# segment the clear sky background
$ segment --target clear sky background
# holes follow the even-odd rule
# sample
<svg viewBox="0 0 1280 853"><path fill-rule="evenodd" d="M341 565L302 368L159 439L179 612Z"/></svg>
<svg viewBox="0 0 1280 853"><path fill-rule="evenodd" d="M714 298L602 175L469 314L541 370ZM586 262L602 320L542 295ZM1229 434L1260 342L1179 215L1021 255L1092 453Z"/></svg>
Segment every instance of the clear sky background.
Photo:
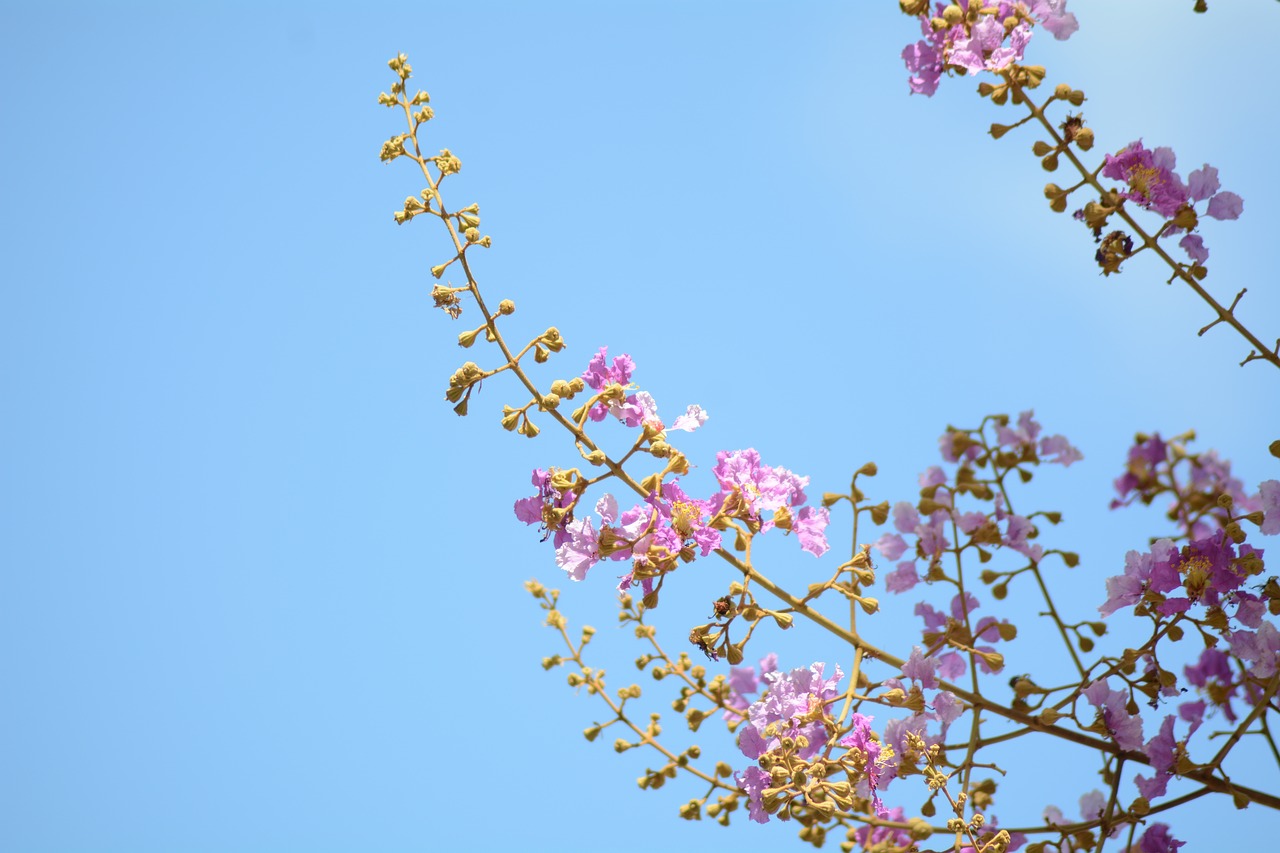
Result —
<svg viewBox="0 0 1280 853"><path fill-rule="evenodd" d="M321 3L4 3L0 10L0 182L4 283L0 291L0 680L0 848L16 851L540 850L775 849L795 827L680 822L676 807L701 791L683 782L640 793L634 781L655 759L580 737L605 709L537 665L557 644L520 582L531 576L565 587L548 546L510 515L533 467L574 464L573 448L549 428L534 442L499 430L500 406L526 402L510 381L487 382L463 421L442 400L449 374L468 358L493 365L491 353L456 349L457 325L430 306L428 267L448 257L431 221L396 227L390 213L422 184L406 163L379 164L379 145L402 125L374 99L393 82L385 60L406 51L437 112L426 143L452 149L464 163L446 196L453 207L477 201L495 245L476 265L490 300L514 299L513 342L557 324L570 346L539 374L545 380L578 374L599 345L634 356L639 381L670 415L699 402L712 419L682 443L708 493L715 450L748 447L812 479L812 494L840 490L863 461L878 461L877 498L909 499L945 425L1033 407L1047 430L1071 437L1087 459L1037 480L1026 505L1065 512L1045 543L1081 552L1081 567L1054 576L1064 611L1088 617L1127 550L1164 531L1158 512L1108 513L1110 490L1134 431L1197 429L1251 487L1280 472L1265 446L1280 435L1280 374L1264 364L1235 367L1248 348L1223 328L1197 339L1209 310L1145 260L1103 280L1084 226L1048 211L1030 130L993 142L985 128L1006 115L974 96L975 80L945 80L937 98L909 97L899 51L919 33L890 0L836 3L623 2L352 5ZM1038 33L1028 57L1086 94L1100 154L1136 139L1176 148L1183 175L1208 160L1246 204L1240 221L1206 224L1211 289L1224 301L1247 285L1240 315L1266 341L1280 334L1275 235L1280 213L1271 59L1280 6L1264 0L1218 2L1202 17L1186 2L1070 0L1082 30L1065 44ZM1037 771L1012 780L997 811L1008 822L1035 822L1049 802L1072 814L1093 769L1025 741L1001 758ZM564 593L569 619L599 626L599 656L618 688L637 680L634 644L613 627L611 565ZM1192 850L1269 845L1278 816L1214 801L1172 821ZM687 568L656 616L673 649L731 578L711 560ZM798 589L847 555L848 519L839 518L823 565L781 540L760 555L765 574ZM907 601L892 601L866 632L902 649L918 627ZM828 656L823 639L803 626L777 642L787 668ZM670 696L645 676L646 699L680 742ZM1035 664L1034 616L1014 614L1027 635L1009 648ZM705 728L703 748L742 766L729 740ZM1239 777L1278 790L1275 765L1244 766ZM890 791L917 803L908 779Z"/></svg>

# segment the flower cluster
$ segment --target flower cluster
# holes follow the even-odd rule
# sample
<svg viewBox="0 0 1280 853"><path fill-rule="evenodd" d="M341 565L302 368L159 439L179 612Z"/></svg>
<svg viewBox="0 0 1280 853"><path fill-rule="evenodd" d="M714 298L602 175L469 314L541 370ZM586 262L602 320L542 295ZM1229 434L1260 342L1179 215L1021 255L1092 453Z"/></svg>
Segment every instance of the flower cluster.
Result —
<svg viewBox="0 0 1280 853"><path fill-rule="evenodd" d="M1124 182L1125 186L1117 195L1172 221L1161 231L1160 236L1170 236L1187 231L1179 244L1193 261L1203 264L1210 255L1200 234L1191 233L1199 222L1193 206L1206 201L1204 215L1220 220L1236 220L1243 211L1243 200L1237 193L1221 190L1217 169L1207 164L1191 172L1185 183L1176 171L1176 154L1167 146L1148 151L1139 139L1115 154L1106 154L1101 176ZM1095 227L1095 236L1101 237L1101 227ZM1085 219L1084 211L1078 211L1078 218Z"/></svg>
<svg viewBox="0 0 1280 853"><path fill-rule="evenodd" d="M991 466L995 477L1001 469L1027 471L1026 467L1044 463L1068 466L1084 457L1063 435L1041 436L1042 428L1031 411L1023 411L1014 426L996 421L994 442L984 443L968 433L949 429L938 440L943 460L961 465L953 485L942 467L932 466L919 476L922 499L918 504L900 501L892 509L895 532L883 534L873 546L886 560L897 561L910 550L912 558L899 562L886 578L886 590L898 594L913 588L922 579L917 560L925 562L927 579L935 571L944 553L953 546L945 533L951 525L968 538L964 547L996 549L1007 546L1037 564L1044 557L1044 549L1031 541L1039 532L1029 518L1007 510L1003 493L977 480L973 468ZM992 512L962 511L956 506L956 497L963 492L994 504Z"/></svg>
<svg viewBox="0 0 1280 853"><path fill-rule="evenodd" d="M743 522L754 532L764 533L775 527L795 534L802 549L820 557L829 548L825 535L830 511L805 505L808 479L784 468L764 465L755 449L719 452L713 472L720 488L704 500L687 495L677 475L661 482L640 503L620 513L617 498L607 493L595 503L595 520L589 515L575 516L574 510L587 485L576 469L557 471L534 470L533 481L538 493L515 502L515 516L529 525L539 523L553 537L557 563L574 581L582 581L592 567L602 560L631 561L631 569L620 578L620 592L639 582L647 594L653 590L653 581L700 556L705 557L722 546L722 532L734 519ZM667 430L693 431L706 422L708 414L693 404L668 427L658 416L657 405L651 395L632 386L633 360L626 354L607 360L607 348L599 349L580 378L596 393L581 411L594 422L611 415L627 427L642 429L641 441L663 442ZM669 465L668 472L688 469Z"/></svg>
<svg viewBox="0 0 1280 853"><path fill-rule="evenodd" d="M929 4L923 0L903 4L903 10L919 18L923 39L906 47L901 54L909 73L909 85L911 93L932 96L936 91L944 70L971 75L984 71L1000 73L1021 60L1035 27L1038 23L1060 40L1068 39L1079 27L1074 14L1065 12L1066 0L1033 0L1029 2L1003 2L988 5L972 0L961 0L951 5L937 3L934 16L929 14Z"/></svg>

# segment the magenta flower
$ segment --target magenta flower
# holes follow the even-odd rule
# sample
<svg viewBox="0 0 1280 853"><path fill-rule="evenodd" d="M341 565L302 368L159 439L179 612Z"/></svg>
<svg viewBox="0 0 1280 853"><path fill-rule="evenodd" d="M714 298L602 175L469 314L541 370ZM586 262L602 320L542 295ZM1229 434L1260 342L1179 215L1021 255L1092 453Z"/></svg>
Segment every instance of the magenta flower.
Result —
<svg viewBox="0 0 1280 853"><path fill-rule="evenodd" d="M1126 469L1126 473L1116 480L1114 485L1119 497L1111 502L1112 509L1128 504L1135 498L1142 498L1157 482L1157 468L1167 460L1167 446L1157 433L1129 449ZM1130 493L1136 493L1133 497L1129 497Z"/></svg>
<svg viewBox="0 0 1280 853"><path fill-rule="evenodd" d="M866 757L865 776L858 784L858 793L863 796L870 796L876 815L882 819L888 819L891 813L884 805L878 793L883 767L879 761L882 749L881 744L872 737L871 723L874 718L855 713L850 717L853 728L850 734L839 742L842 747L860 750Z"/></svg>
<svg viewBox="0 0 1280 853"><path fill-rule="evenodd" d="M610 384L627 385L635 368L634 363L628 354L624 354L614 358L611 365L606 365L607 347L603 347L591 358L587 370L582 374L582 378L588 386L597 391L601 390Z"/></svg>
<svg viewBox="0 0 1280 853"><path fill-rule="evenodd" d="M535 468L532 473L532 483L539 491L533 496L517 500L514 505L514 511L517 519L529 525L537 523L543 525L543 530L550 534L554 533L553 545L558 548L570 539L570 535L563 524L572 516L566 514L554 530L547 525L547 518L551 513L544 514L544 510L563 510L575 504L576 496L571 492L563 494L551 485L552 476L550 471Z"/></svg>
<svg viewBox="0 0 1280 853"><path fill-rule="evenodd" d="M1165 794L1175 761L1175 752L1176 742L1173 735L1173 730L1175 719L1174 715L1167 715L1162 722L1159 732L1145 744L1144 751L1151 762L1153 773L1150 778L1140 774L1136 775L1134 781L1141 795L1151 802Z"/></svg>
<svg viewBox="0 0 1280 853"><path fill-rule="evenodd" d="M763 512L774 512L785 507L796 511L791 518L791 530L795 532L802 548L819 557L829 549L824 530L829 524L829 511L825 508L800 507L807 499L804 490L810 478L797 475L785 468L762 465L757 450L747 449L738 451L718 451L714 472L722 491L712 498L717 513L735 494L741 503L741 511L749 518L760 521ZM762 522L760 531L765 532L776 525L770 518Z"/></svg>
<svg viewBox="0 0 1280 853"><path fill-rule="evenodd" d="M1222 709L1228 721L1234 722L1236 716L1231 705L1231 699L1238 693L1238 686L1234 682L1230 659L1226 653L1216 648L1209 648L1202 652L1197 664L1184 667L1184 674L1188 682Z"/></svg>
<svg viewBox="0 0 1280 853"><path fill-rule="evenodd" d="M1184 846L1186 842L1178 841L1169 834L1169 825L1162 823L1152 823L1145 830L1140 840L1137 848L1140 853L1175 853L1180 847Z"/></svg>
<svg viewBox="0 0 1280 853"><path fill-rule="evenodd" d="M1102 176L1125 182L1130 189L1121 193L1122 197L1133 201L1143 208L1155 211L1166 218L1172 217L1182 205L1188 203L1190 196L1187 188L1173 170L1176 163L1176 156L1171 148L1163 147L1148 151L1139 139L1114 155L1106 155Z"/></svg>
<svg viewBox="0 0 1280 853"><path fill-rule="evenodd" d="M1083 693L1086 699L1100 711L1103 720L1118 746L1127 750L1141 750L1143 746L1142 733L1142 718L1137 715L1130 715L1127 710L1128 696L1121 691L1111 690L1104 679L1093 683Z"/></svg>
<svg viewBox="0 0 1280 853"><path fill-rule="evenodd" d="M807 501L803 489L809 482L809 477L800 477L783 468L761 465L759 453L753 449L737 451L718 451L717 465L712 469L724 493L739 492L752 515L758 518L762 512L775 510L783 506L797 506Z"/></svg>
<svg viewBox="0 0 1280 853"><path fill-rule="evenodd" d="M1177 573L1170 566L1170 560L1176 551L1171 540L1161 539L1154 543L1150 554L1131 550L1126 554L1124 575L1107 578L1106 585L1108 599L1097 609L1104 618L1122 607L1136 606L1142 599L1144 593L1150 588L1162 593L1175 589L1179 583Z"/></svg>

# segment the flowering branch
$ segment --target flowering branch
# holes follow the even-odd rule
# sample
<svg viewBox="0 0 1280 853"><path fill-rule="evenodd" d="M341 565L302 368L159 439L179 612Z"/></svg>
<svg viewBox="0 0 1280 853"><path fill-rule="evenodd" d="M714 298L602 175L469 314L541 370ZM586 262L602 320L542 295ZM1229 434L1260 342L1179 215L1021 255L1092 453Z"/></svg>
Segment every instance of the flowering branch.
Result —
<svg viewBox="0 0 1280 853"><path fill-rule="evenodd" d="M716 490L704 498L684 491L691 464L670 436L702 427L708 415L697 405L666 421L652 396L633 381L633 360L598 350L582 373L538 389L526 359L542 365L567 345L554 326L517 348L507 344L499 323L516 309L508 298L490 312L471 268L470 251L493 245L480 231L479 206L448 210L440 186L462 166L450 149L425 156L418 135L433 115L426 92L407 92L412 70L402 54L389 63L398 80L378 102L403 109L408 129L382 145L381 159L415 161L428 185L394 214L400 224L428 214L444 222L452 255L430 269L437 283L453 266L466 282L433 286L434 303L456 321L470 295L484 322L458 335L459 346L494 343L502 360L488 370L468 360L450 377L446 398L461 417L484 380L510 371L531 396L520 405L502 407L503 428L533 438L546 418L565 429L587 468L535 469L532 495L515 502L515 516L551 540L557 564L576 582L602 562L621 562L619 621L648 646L635 665L678 688L672 707L695 733L716 716L749 764L737 773L726 760L704 770L701 747L667 748L657 712L642 726L627 705L643 698L638 684L607 694L604 672L585 663L593 628L572 639L555 590L527 583L568 652L543 659L544 669L572 663L568 684L602 698L611 716L583 732L590 741L613 724L624 727L616 751L650 746L664 758L638 780L652 790L684 771L708 787L679 810L686 820L708 815L724 825L741 803L752 821L796 820L801 839L820 847L829 831L842 830L844 849L906 850L934 834L951 834L956 853L1001 853L1026 845L1034 853L1059 845L1100 851L1125 828L1146 853L1176 849L1168 825L1148 819L1211 791L1280 810L1280 796L1234 783L1223 764L1246 736L1262 737L1280 764L1268 712L1280 712L1280 633L1266 615L1280 615L1280 582L1250 583L1264 572L1263 551L1247 541L1251 527L1268 536L1280 532L1280 482L1269 480L1251 495L1214 454L1188 451L1189 437L1137 436L1113 508L1169 496L1176 532L1126 556L1124 573L1107 580L1101 619L1127 611L1148 634L1143 642L1089 659L1109 626L1098 619L1068 618L1053 600L1049 567L1076 568L1078 554L1040 544L1040 523L1059 524L1057 511L1016 512L1012 493L1045 463L1068 467L1083 456L1062 435L1045 435L1031 413L989 416L973 429L947 428L938 445L945 463L922 473L918 500L872 503L862 489L877 468L870 462L853 475L848 494L825 493L818 507L807 503L808 478L763 462L752 448L716 454ZM925 3L902 0L903 11L919 16L926 39L906 50L914 90L930 94L942 73L990 71L1001 79L978 90L997 103L1024 104L1053 140L1033 149L1051 171L1064 154L1082 176L1076 186L1045 188L1053 210L1065 211L1069 194L1087 186L1099 196L1078 212L1100 242L1097 258L1107 276L1140 251L1152 250L1216 310L1218 323L1231 325L1255 347L1247 359L1280 363L1234 316L1243 292L1225 309L1199 286L1207 273L1196 204L1211 218L1235 219L1243 202L1218 186L1216 171L1206 165L1184 182L1173 170L1172 152L1132 144L1090 172L1075 154L1093 146L1093 132L1072 115L1056 131L1044 111L1056 99L1080 106L1084 95L1062 85L1040 106L1026 94L1044 79L1044 68L1018 64L1037 23L1062 37L1075 27L1063 0L941 6L932 18ZM1052 736L1095 755L1106 790L1084 794L1079 821L1068 821L1051 805L1042 826L1001 829L993 810L1003 771L983 750L1033 733ZM714 553L731 569L724 594L713 600L708 621L689 630L688 641L711 661L706 667L664 650L647 618L678 568ZM1018 638L1017 625L980 607L980 585L1000 603L1017 587L1053 625L1071 672L1064 683L1042 686L1043 675L1014 675L1003 697L1005 655L995 646ZM755 538L778 530L816 558L825 555L830 509L843 501L852 509L851 556L800 596L769 579L753 559ZM850 678L821 662L783 671L772 653L745 667L747 645L797 624L797 617L844 643L852 659ZM877 582L892 596L924 586L943 597L917 602L922 642L900 657L873 644L858 619L880 612ZM1228 721L1212 759L1192 760L1192 738L1206 717ZM628 451L613 458L592 437L597 424L611 420L634 432ZM925 784L893 795L925 797L915 817L883 800L893 782L918 775ZM1147 739L1140 702L1155 710L1194 689ZM1177 644L1194 630L1205 652L1177 674ZM1192 263L1173 261L1158 240L1179 233ZM1139 227L1127 202L1165 218L1153 233ZM824 597L848 604L847 627L818 609ZM639 498L629 510L604 489L611 479ZM1164 798L1175 776L1200 786L1181 797ZM871 543L863 542L866 520L893 528ZM1139 247L1125 231L1101 234L1114 215L1140 237ZM940 797L954 813L942 826L929 823ZM639 477L626 469L645 463L655 468ZM880 577L877 559L897 565ZM725 659L728 675L708 671ZM947 740L953 724L968 734ZM1098 177L1124 182L1108 190Z"/></svg>

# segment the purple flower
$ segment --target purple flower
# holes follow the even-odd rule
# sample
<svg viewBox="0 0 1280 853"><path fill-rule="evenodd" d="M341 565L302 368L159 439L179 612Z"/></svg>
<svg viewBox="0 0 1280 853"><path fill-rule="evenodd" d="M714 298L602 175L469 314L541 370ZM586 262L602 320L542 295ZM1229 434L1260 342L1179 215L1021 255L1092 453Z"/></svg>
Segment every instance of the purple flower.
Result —
<svg viewBox="0 0 1280 853"><path fill-rule="evenodd" d="M919 524L919 516L917 510L910 502L901 501L894 504L893 511L894 526L901 533L913 533Z"/></svg>
<svg viewBox="0 0 1280 853"><path fill-rule="evenodd" d="M1060 464L1064 467L1069 467L1072 463L1084 459L1083 454L1076 448L1072 446L1063 435L1056 435L1041 439L1039 452L1042 457L1054 456L1044 460L1049 463Z"/></svg>
<svg viewBox="0 0 1280 853"><path fill-rule="evenodd" d="M907 849L914 843L910 831L886 826L868 826L857 829L854 834L855 840L865 849ZM882 819L895 822L904 822L906 818L904 807L898 806L888 810Z"/></svg>
<svg viewBox="0 0 1280 853"><path fill-rule="evenodd" d="M584 580L589 569L599 561L599 552L598 537L588 517L567 523L564 528L569 534L569 540L556 549L556 564L566 571L571 579L576 582Z"/></svg>
<svg viewBox="0 0 1280 853"><path fill-rule="evenodd" d="M582 378L590 388L598 391L611 384L627 385L635 368L634 363L628 354L624 354L614 358L611 365L606 365L607 347L601 347L599 351L593 356L586 371L582 374Z"/></svg>
<svg viewBox="0 0 1280 853"><path fill-rule="evenodd" d="M725 494L738 490L752 515L758 518L761 512L775 510L783 506L797 506L806 502L806 497L803 488L808 485L809 477L800 477L783 468L761 465L759 453L753 449L732 452L722 451L717 452L717 463L713 471Z"/></svg>
<svg viewBox="0 0 1280 853"><path fill-rule="evenodd" d="M1034 410L1030 410L1020 413L1016 429L1005 426L998 426L996 431L999 444L1003 447L1014 447L1024 445L1033 445L1042 428L1040 424L1034 420Z"/></svg>
<svg viewBox="0 0 1280 853"><path fill-rule="evenodd" d="M1110 689L1105 680L1093 682L1083 693L1086 699L1100 711L1101 716L1117 745L1126 750L1139 750L1143 748L1142 731L1142 718L1137 715L1130 715L1127 709L1128 698L1123 692Z"/></svg>
<svg viewBox="0 0 1280 853"><path fill-rule="evenodd" d="M825 508L817 508L805 506L799 510L792 522L792 530L796 533L802 549L820 557L829 550L829 545L825 535L825 530L829 523L829 510Z"/></svg>
<svg viewBox="0 0 1280 853"><path fill-rule="evenodd" d="M763 805L763 791L771 786L771 776L756 766L750 766L736 776L737 784L748 794L749 819L762 824L769 822L770 818Z"/></svg>
<svg viewBox="0 0 1280 853"><path fill-rule="evenodd" d="M943 67L941 51L935 43L936 36L929 23L927 14L921 20L922 32L926 39L906 46L901 55L909 72L909 88L912 94L922 94L928 97L933 95L937 89Z"/></svg>
<svg viewBox="0 0 1280 853"><path fill-rule="evenodd" d="M1139 139L1114 155L1106 154L1102 173L1105 177L1126 182L1129 190L1120 194L1147 209L1152 210L1167 218L1172 217L1189 199L1189 192L1173 169L1176 164L1176 158L1171 148L1163 147L1148 151Z"/></svg>
<svg viewBox="0 0 1280 853"><path fill-rule="evenodd" d="M1080 28L1075 14L1064 11L1068 0L1032 0L1030 6L1032 14L1038 18L1044 28L1054 35L1056 40L1066 40Z"/></svg>
<svg viewBox="0 0 1280 853"><path fill-rule="evenodd" d="M745 711L749 706L751 701L746 697L758 691L761 683L753 667L730 667L729 680L730 694L725 703L730 707ZM777 670L777 653L770 653L758 662L761 677ZM741 715L726 710L723 717L726 722L732 722L742 719Z"/></svg>
<svg viewBox="0 0 1280 853"><path fill-rule="evenodd" d="M770 688L764 697L751 705L748 710L748 719L739 736L739 749L753 761L765 753L778 750L781 736L797 737L802 735L808 739L808 745L797 749L797 754L808 761L826 746L828 713L826 706L840 696L836 685L844 675L837 665L833 678L824 678L826 664L818 662L806 669L798 668L789 673L771 672L763 675ZM771 737L766 734L766 728L776 723L779 734Z"/></svg>
<svg viewBox="0 0 1280 853"><path fill-rule="evenodd" d="M893 593L901 593L913 588L920 580L914 561L905 561L898 564L897 568L886 576L885 583L887 591Z"/></svg>
<svg viewBox="0 0 1280 853"><path fill-rule="evenodd" d="M1209 258L1209 250L1205 247L1203 239L1200 235L1192 234L1188 234L1179 241L1179 245L1185 250L1190 258L1199 263L1203 264Z"/></svg>
<svg viewBox="0 0 1280 853"><path fill-rule="evenodd" d="M898 560L907 548L906 541L897 533L886 533L879 538L873 546L881 555L884 559L892 561Z"/></svg>
<svg viewBox="0 0 1280 853"><path fill-rule="evenodd" d="M1221 220L1235 220L1241 215L1243 208L1243 201L1240 196L1232 192L1220 192L1210 199L1206 212L1208 216Z"/></svg>
<svg viewBox="0 0 1280 853"><path fill-rule="evenodd" d="M905 662L902 668L903 675L911 680L919 682L921 687L925 689L932 689L938 686L936 671L938 667L938 660L932 657L926 658L919 646L913 646L909 659Z"/></svg>
<svg viewBox="0 0 1280 853"><path fill-rule="evenodd" d="M1266 680L1273 676L1280 662L1280 633L1272 623L1264 621L1256 632L1247 630L1228 632L1228 637L1232 654L1241 660L1250 663L1246 671L1253 677Z"/></svg>
<svg viewBox="0 0 1280 853"><path fill-rule="evenodd" d="M890 813L880 798L878 791L884 766L879 762L882 750L881 743L872 737L871 723L874 718L855 713L851 716L852 732L839 742L841 746L851 750L857 750L865 754L865 776L858 784L859 792L863 795L870 795L876 815L882 819L889 819Z"/></svg>
<svg viewBox="0 0 1280 853"><path fill-rule="evenodd" d="M1260 528L1261 533L1268 535L1275 535L1280 534L1280 481L1274 479L1262 482L1259 486L1259 494L1264 518Z"/></svg>
<svg viewBox="0 0 1280 853"><path fill-rule="evenodd" d="M1176 742L1173 733L1175 719L1174 715L1167 715L1162 722L1159 732L1145 744L1144 750L1150 761L1154 776L1148 778L1140 774L1135 777L1135 783L1141 795L1151 802L1165 794L1174 767Z"/></svg>
<svg viewBox="0 0 1280 853"><path fill-rule="evenodd" d="M1180 847L1184 846L1186 842L1178 841L1169 834L1169 825L1162 823L1152 823L1147 827L1140 840L1138 846L1139 853L1175 853Z"/></svg>
<svg viewBox="0 0 1280 853"><path fill-rule="evenodd" d="M1167 446L1157 433L1149 438L1134 445L1128 452L1126 473L1116 480L1114 485L1119 497L1110 504L1113 509L1126 504L1125 498L1132 492L1137 492L1139 497L1156 484L1157 476L1157 467L1167 460Z"/></svg>

